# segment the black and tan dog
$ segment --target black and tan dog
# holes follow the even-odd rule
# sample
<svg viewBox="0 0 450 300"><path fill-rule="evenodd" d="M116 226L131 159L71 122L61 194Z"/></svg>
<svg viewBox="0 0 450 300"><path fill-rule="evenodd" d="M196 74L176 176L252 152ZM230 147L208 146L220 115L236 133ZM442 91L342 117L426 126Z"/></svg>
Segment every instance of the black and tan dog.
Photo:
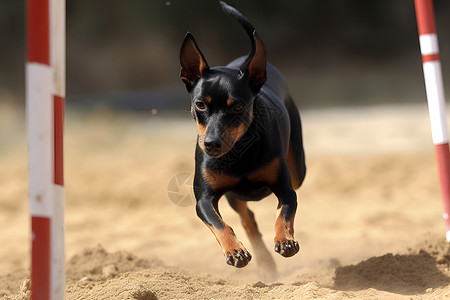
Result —
<svg viewBox="0 0 450 300"><path fill-rule="evenodd" d="M181 77L191 97L191 112L198 128L194 185L194 191L197 202L196 211L201 220L210 228L223 250L228 264L240 268L246 266L251 259L251 255L235 235L231 227L224 222L218 210L218 201L225 194L232 208L238 212L253 247L259 267L272 273L276 270L274 262L263 242L252 212L247 208L247 201L258 201L272 193L277 196L279 213L275 225L274 250L285 257L294 256L299 250L299 244L294 238L294 218L297 206L297 198L294 190L302 184L305 174L305 164L300 117L297 109L287 89L286 83L279 71L267 61L265 47L250 22L235 8L221 2L222 9L236 19L245 29L251 40L252 47L247 57L238 58L225 66L209 67L191 34L187 33L182 45L180 56L181 67Z"/></svg>

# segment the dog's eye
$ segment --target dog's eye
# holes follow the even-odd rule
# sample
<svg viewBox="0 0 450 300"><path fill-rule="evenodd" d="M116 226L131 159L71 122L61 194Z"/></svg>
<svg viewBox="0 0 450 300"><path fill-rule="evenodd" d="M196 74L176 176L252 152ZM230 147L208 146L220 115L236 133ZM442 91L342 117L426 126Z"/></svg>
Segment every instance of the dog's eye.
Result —
<svg viewBox="0 0 450 300"><path fill-rule="evenodd" d="M206 109L206 106L204 102L200 101L196 101L195 104L195 105L197 108L198 109L202 111Z"/></svg>
<svg viewBox="0 0 450 300"><path fill-rule="evenodd" d="M241 103L237 103L233 105L233 110L236 111L241 111L244 107L245 106Z"/></svg>

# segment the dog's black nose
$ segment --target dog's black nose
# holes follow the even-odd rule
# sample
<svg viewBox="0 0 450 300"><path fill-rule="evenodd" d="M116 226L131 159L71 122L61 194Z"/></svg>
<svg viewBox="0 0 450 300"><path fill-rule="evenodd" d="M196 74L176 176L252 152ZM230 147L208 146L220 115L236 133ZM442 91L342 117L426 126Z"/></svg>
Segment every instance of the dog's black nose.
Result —
<svg viewBox="0 0 450 300"><path fill-rule="evenodd" d="M220 149L222 145L222 142L218 139L206 138L204 142L205 148L208 151L212 151Z"/></svg>

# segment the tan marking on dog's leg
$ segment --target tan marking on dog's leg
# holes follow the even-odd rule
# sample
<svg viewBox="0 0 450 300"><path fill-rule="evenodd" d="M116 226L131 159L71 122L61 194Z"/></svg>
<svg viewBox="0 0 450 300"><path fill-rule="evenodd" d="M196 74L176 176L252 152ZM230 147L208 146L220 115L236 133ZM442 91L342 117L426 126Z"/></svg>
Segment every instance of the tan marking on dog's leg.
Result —
<svg viewBox="0 0 450 300"><path fill-rule="evenodd" d="M258 228L253 212L249 210L246 202L236 199L233 203L233 208L237 211L241 218L242 223L245 230L252 245L257 262L260 276L262 280L267 281L271 281L277 279L277 272L276 265L271 255L263 241L262 236Z"/></svg>
<svg viewBox="0 0 450 300"><path fill-rule="evenodd" d="M258 229L256 221L254 218L253 213L248 209L247 204L246 202L239 200L235 200L234 202L234 206L235 210L239 213L243 225L245 230L249 237L250 241L252 241L256 239L261 239L261 234Z"/></svg>
<svg viewBox="0 0 450 300"><path fill-rule="evenodd" d="M224 223L224 228L220 230L212 226L208 226L214 235L215 235L216 239L221 247L225 256L227 260L227 263L238 268L246 266L251 259L251 255L243 245L237 238L234 232L230 226Z"/></svg>
<svg viewBox="0 0 450 300"><path fill-rule="evenodd" d="M292 216L289 220L285 220L281 215L281 211L282 207L278 210L278 216L276 220L275 227L275 236L274 243L281 242L288 240L293 240L294 238L294 219L295 215Z"/></svg>
<svg viewBox="0 0 450 300"><path fill-rule="evenodd" d="M274 239L275 251L279 253L285 257L289 257L295 255L299 250L299 246L297 242L294 237L294 223L295 213L286 221L281 214L283 207L282 205L278 211L278 216L275 225L275 237Z"/></svg>
<svg viewBox="0 0 450 300"><path fill-rule="evenodd" d="M221 230L219 230L212 226L208 226L215 236L225 255L231 253L236 249L245 249L243 245L237 238L234 232L230 226L225 224L225 227Z"/></svg>

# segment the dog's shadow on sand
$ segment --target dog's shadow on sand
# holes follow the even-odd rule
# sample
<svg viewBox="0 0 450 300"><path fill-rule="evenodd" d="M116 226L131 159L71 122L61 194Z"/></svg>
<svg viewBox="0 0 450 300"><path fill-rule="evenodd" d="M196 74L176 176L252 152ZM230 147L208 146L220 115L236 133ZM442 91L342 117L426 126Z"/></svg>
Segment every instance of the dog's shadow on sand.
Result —
<svg viewBox="0 0 450 300"><path fill-rule="evenodd" d="M334 284L333 288L337 290L352 291L361 290L371 288L399 294L409 295L426 293L427 289L450 285L450 278L441 271L438 266L435 258L425 251L421 250L418 254L414 254L398 255L388 254L378 257L373 257L354 265L338 267L335 272Z"/></svg>

